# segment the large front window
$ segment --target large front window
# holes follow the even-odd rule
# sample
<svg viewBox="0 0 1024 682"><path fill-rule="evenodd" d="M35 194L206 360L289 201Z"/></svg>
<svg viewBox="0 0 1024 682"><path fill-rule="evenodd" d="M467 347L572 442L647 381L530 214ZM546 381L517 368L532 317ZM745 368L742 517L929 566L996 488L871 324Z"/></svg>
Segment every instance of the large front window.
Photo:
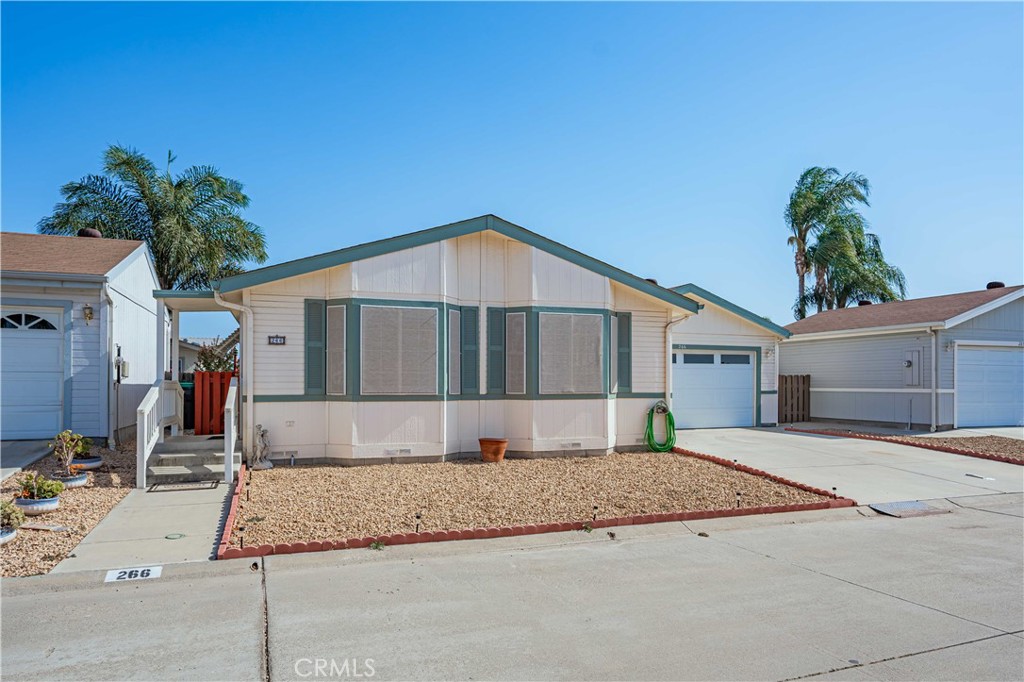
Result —
<svg viewBox="0 0 1024 682"><path fill-rule="evenodd" d="M438 389L438 312L435 308L409 307L361 306L360 352L361 356L360 379L361 393L367 395L415 395L436 394Z"/></svg>
<svg viewBox="0 0 1024 682"><path fill-rule="evenodd" d="M540 394L599 394L603 392L604 351L603 346L603 316L599 314L539 313Z"/></svg>

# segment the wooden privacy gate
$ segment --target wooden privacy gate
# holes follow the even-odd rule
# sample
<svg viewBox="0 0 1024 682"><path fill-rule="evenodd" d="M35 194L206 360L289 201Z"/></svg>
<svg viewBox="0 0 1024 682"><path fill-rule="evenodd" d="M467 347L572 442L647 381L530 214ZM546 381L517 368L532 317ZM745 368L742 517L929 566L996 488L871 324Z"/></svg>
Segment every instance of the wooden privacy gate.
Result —
<svg viewBox="0 0 1024 682"><path fill-rule="evenodd" d="M224 413L225 401L231 379L235 376L235 372L195 372L194 379L194 397L195 409L194 426L196 435L211 435L224 433Z"/></svg>
<svg viewBox="0 0 1024 682"><path fill-rule="evenodd" d="M780 375L778 388L779 410L779 423L791 423L810 420L810 375Z"/></svg>

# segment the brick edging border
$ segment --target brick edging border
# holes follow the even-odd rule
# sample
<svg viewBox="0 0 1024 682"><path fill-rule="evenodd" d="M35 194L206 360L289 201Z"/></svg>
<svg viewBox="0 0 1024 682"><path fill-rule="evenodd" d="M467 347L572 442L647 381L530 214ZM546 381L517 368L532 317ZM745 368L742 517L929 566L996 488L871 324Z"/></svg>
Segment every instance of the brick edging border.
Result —
<svg viewBox="0 0 1024 682"><path fill-rule="evenodd" d="M246 468L244 460L240 466L234 487L220 542L217 549L216 558L221 560L225 551L230 548L230 542L236 515L238 510L240 499L240 495L245 484Z"/></svg>
<svg viewBox="0 0 1024 682"><path fill-rule="evenodd" d="M993 455L965 449L941 445L930 445L906 440L899 436L878 435L853 432L849 433L835 431L807 429L792 427L786 427L786 431L838 437L844 437L875 441L889 442L936 451L1019 465L1024 467L1024 461L998 455Z"/></svg>
<svg viewBox="0 0 1024 682"><path fill-rule="evenodd" d="M828 498L819 502L772 506L660 513L608 518L586 521L560 522L471 529L401 533L348 539L269 544L241 548L230 546L231 533L244 480L244 465L240 472L220 545L217 552L217 559L245 558L369 547L372 543L379 542L386 546L456 540L482 539L570 531L581 531L588 526L593 529L667 522L685 521L849 507L858 505L854 500L836 496L832 493L786 479L721 458L673 447L675 453L698 458Z"/></svg>

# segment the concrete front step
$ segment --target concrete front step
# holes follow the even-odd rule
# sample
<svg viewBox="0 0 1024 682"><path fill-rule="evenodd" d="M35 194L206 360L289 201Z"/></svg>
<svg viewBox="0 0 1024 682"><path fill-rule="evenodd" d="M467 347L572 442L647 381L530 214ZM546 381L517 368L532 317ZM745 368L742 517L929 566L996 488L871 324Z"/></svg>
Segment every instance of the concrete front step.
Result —
<svg viewBox="0 0 1024 682"><path fill-rule="evenodd" d="M147 484L195 482L214 481L222 481L224 477L224 464L209 464L207 465L173 466L166 466L160 465L147 467Z"/></svg>
<svg viewBox="0 0 1024 682"><path fill-rule="evenodd" d="M176 453L224 452L224 438L220 436L192 436L175 436L166 438L164 442L156 444L154 448L154 454ZM240 439L236 440L236 452L240 452L241 446Z"/></svg>
<svg viewBox="0 0 1024 682"><path fill-rule="evenodd" d="M222 465L224 461L223 452L201 451L202 452L174 453L155 453L150 457L149 466L190 466L215 464ZM234 460L237 467L241 460L240 450L235 451Z"/></svg>

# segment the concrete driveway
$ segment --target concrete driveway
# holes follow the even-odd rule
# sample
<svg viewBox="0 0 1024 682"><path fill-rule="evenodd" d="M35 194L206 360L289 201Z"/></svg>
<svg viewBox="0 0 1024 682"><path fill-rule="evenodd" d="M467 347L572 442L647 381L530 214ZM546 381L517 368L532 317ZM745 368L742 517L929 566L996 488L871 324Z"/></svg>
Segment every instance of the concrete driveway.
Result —
<svg viewBox="0 0 1024 682"><path fill-rule="evenodd" d="M717 429L683 430L677 432L677 446L730 459L803 483L828 490L835 487L838 494L855 499L859 504L965 496L1024 491L1024 467L1016 465L945 453L891 443L783 431L779 429Z"/></svg>
<svg viewBox="0 0 1024 682"><path fill-rule="evenodd" d="M49 453L48 441L44 440L34 441L3 441L0 445L0 481L12 475L17 474Z"/></svg>

